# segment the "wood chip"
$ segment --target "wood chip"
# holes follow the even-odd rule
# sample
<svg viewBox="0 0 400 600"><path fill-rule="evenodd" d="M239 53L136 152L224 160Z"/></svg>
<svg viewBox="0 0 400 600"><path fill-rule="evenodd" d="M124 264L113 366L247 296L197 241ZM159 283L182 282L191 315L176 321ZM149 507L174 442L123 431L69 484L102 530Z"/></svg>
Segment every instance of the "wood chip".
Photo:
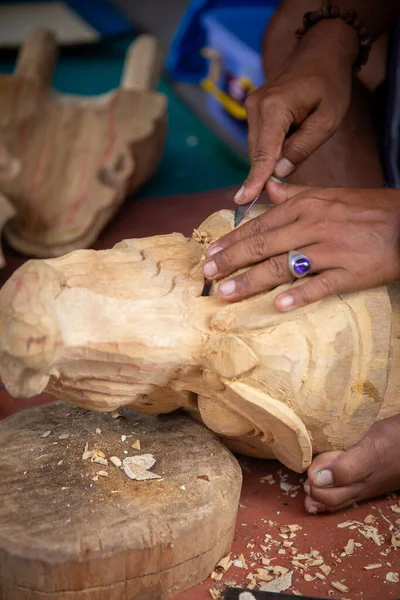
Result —
<svg viewBox="0 0 400 600"><path fill-rule="evenodd" d="M131 446L132 449L139 450L140 452L141 448L141 444L139 439L135 441Z"/></svg>
<svg viewBox="0 0 400 600"><path fill-rule="evenodd" d="M47 430L49 431L45 431L43 434L42 433L40 437L42 438L46 438L47 437L51 434L51 430Z"/></svg>
<svg viewBox="0 0 400 600"><path fill-rule="evenodd" d="M215 588L211 588L209 591L210 595L213 599L214 600L218 600L222 597L220 592L219 590Z"/></svg>
<svg viewBox="0 0 400 600"><path fill-rule="evenodd" d="M154 479L161 479L161 476L151 472L148 470L155 464L156 460L152 454L137 455L139 456L126 457L123 461L123 468L126 475L131 479L140 481Z"/></svg>
<svg viewBox="0 0 400 600"><path fill-rule="evenodd" d="M101 477L108 477L108 472L103 470L99 471L96 474Z"/></svg>
<svg viewBox="0 0 400 600"><path fill-rule="evenodd" d="M400 514L400 504L396 504L398 505L394 505L390 506L391 511L397 514Z"/></svg>
<svg viewBox="0 0 400 600"><path fill-rule="evenodd" d="M257 569L257 578L263 581L268 582L274 579L273 578L267 569Z"/></svg>
<svg viewBox="0 0 400 600"><path fill-rule="evenodd" d="M62 440L64 439L68 439L70 434L66 433L62 434L61 434L58 439Z"/></svg>
<svg viewBox="0 0 400 600"><path fill-rule="evenodd" d="M399 583L400 581L399 573L395 572L389 572L388 574L387 572L385 579L390 582L393 583Z"/></svg>
<svg viewBox="0 0 400 600"><path fill-rule="evenodd" d="M377 517L371 514L370 514L364 519L364 523L367 524L371 525L373 524L377 521Z"/></svg>
<svg viewBox="0 0 400 600"><path fill-rule="evenodd" d="M316 578L317 577L312 577L314 576L308 574L304 574L304 576L303 576L305 581L310 582L314 581Z"/></svg>
<svg viewBox="0 0 400 600"><path fill-rule="evenodd" d="M354 552L354 539L349 539L345 547L344 546L344 551L346 554L347 555L352 555Z"/></svg>
<svg viewBox="0 0 400 600"><path fill-rule="evenodd" d="M324 575L328 576L331 572L331 567L325 564L323 564L319 566L319 568L324 574Z"/></svg>
<svg viewBox="0 0 400 600"><path fill-rule="evenodd" d="M281 481L280 484L280 488L287 493L289 493L292 489L293 487L294 486L284 481Z"/></svg>
<svg viewBox="0 0 400 600"><path fill-rule="evenodd" d="M110 458L110 462L115 466L119 468L120 467L122 466L122 461L116 456L111 456Z"/></svg>
<svg viewBox="0 0 400 600"><path fill-rule="evenodd" d="M211 574L210 578L216 581L220 581L222 578L224 573L220 572L213 571Z"/></svg>
<svg viewBox="0 0 400 600"><path fill-rule="evenodd" d="M395 548L400 548L400 529L398 530L397 530L392 534L391 541L391 545Z"/></svg>
<svg viewBox="0 0 400 600"><path fill-rule="evenodd" d="M332 581L330 584L333 588L341 592L342 593L347 593L349 590L349 588L341 582L339 581Z"/></svg>
<svg viewBox="0 0 400 600"><path fill-rule="evenodd" d="M57 462L57 466L61 466L63 464L63 460L61 460Z"/></svg>
<svg viewBox="0 0 400 600"><path fill-rule="evenodd" d="M96 428L96 434L101 434L102 430L100 428Z"/></svg>
<svg viewBox="0 0 400 600"><path fill-rule="evenodd" d="M116 419L122 416L118 411L114 411L111 413L111 417L114 419Z"/></svg>
<svg viewBox="0 0 400 600"><path fill-rule="evenodd" d="M327 580L326 579L326 578L322 573L316 572L315 575L317 578L323 581Z"/></svg>
<svg viewBox="0 0 400 600"><path fill-rule="evenodd" d="M289 589L292 585L292 581L293 571L292 571L283 575L272 581L267 583L260 587L260 591L267 591L277 593L283 592Z"/></svg>
<svg viewBox="0 0 400 600"><path fill-rule="evenodd" d="M96 475L92 477L92 481L96 481L94 482L98 481L98 475Z"/></svg>
<svg viewBox="0 0 400 600"><path fill-rule="evenodd" d="M363 567L363 569L368 571L370 570L374 570L382 567L383 566L382 563L374 563L367 565Z"/></svg>

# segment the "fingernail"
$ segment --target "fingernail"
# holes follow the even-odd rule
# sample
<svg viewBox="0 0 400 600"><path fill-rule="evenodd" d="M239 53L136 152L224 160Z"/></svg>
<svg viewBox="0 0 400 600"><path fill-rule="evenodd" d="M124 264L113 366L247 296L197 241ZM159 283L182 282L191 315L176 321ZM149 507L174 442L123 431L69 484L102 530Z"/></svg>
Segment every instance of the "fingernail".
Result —
<svg viewBox="0 0 400 600"><path fill-rule="evenodd" d="M203 269L204 275L207 277L211 277L215 275L217 273L218 269L216 263L212 260L205 263Z"/></svg>
<svg viewBox="0 0 400 600"><path fill-rule="evenodd" d="M243 184L241 187L235 195L234 197L234 201L236 202L240 200L244 196L245 192L245 187Z"/></svg>
<svg viewBox="0 0 400 600"><path fill-rule="evenodd" d="M318 513L318 511L317 507L313 506L311 506L310 508L309 506L308 513L310 514L314 514L314 515Z"/></svg>
<svg viewBox="0 0 400 600"><path fill-rule="evenodd" d="M280 310L284 311L288 310L292 307L294 303L294 298L290 295L285 295L276 299L276 304L279 308Z"/></svg>
<svg viewBox="0 0 400 600"><path fill-rule="evenodd" d="M219 252L223 249L221 246L213 246L208 249L207 256L209 256L210 257Z"/></svg>
<svg viewBox="0 0 400 600"><path fill-rule="evenodd" d="M316 487L320 487L322 488L329 487L333 486L334 482L333 475L332 471L329 469L325 469L316 473L315 477L314 478L314 482L313 482Z"/></svg>
<svg viewBox="0 0 400 600"><path fill-rule="evenodd" d="M285 158L281 158L276 165L274 173L276 176L280 178L284 178L288 176L294 169L295 165Z"/></svg>
<svg viewBox="0 0 400 600"><path fill-rule="evenodd" d="M229 296L230 295L235 291L236 285L233 279L221 283L219 287L219 289L223 295Z"/></svg>
<svg viewBox="0 0 400 600"><path fill-rule="evenodd" d="M311 493L311 488L310 484L306 483L305 485L304 483L304 490L307 495L310 495Z"/></svg>

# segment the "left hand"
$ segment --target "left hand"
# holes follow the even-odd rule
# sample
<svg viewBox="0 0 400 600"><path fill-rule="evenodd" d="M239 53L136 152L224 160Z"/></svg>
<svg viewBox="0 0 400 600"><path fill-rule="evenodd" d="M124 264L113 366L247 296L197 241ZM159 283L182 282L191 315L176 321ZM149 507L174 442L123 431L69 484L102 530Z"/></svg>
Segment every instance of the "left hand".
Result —
<svg viewBox="0 0 400 600"><path fill-rule="evenodd" d="M293 281L293 277L288 268L288 251L295 250L306 254L311 262L311 273L316 275L307 279L304 283L278 295L275 299L275 307L281 311L288 311L317 301L331 295L362 290L388 284L400 278L400 191L384 189L377 190L338 188L321 189L283 184L271 179L266 186L270 201L276 206L221 238L210 247L204 269L204 276L215 281L227 277L239 269L255 265L246 271L220 284L218 294L222 300L237 301Z"/></svg>

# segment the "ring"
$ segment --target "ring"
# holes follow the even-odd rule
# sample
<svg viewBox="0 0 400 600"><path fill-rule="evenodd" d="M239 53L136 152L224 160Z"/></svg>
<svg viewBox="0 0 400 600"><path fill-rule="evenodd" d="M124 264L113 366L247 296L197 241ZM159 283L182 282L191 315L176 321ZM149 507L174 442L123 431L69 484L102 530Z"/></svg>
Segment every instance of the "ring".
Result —
<svg viewBox="0 0 400 600"><path fill-rule="evenodd" d="M288 254L288 266L291 273L295 278L299 278L303 277L307 275L311 268L311 263L310 259L306 255L296 251L290 251Z"/></svg>

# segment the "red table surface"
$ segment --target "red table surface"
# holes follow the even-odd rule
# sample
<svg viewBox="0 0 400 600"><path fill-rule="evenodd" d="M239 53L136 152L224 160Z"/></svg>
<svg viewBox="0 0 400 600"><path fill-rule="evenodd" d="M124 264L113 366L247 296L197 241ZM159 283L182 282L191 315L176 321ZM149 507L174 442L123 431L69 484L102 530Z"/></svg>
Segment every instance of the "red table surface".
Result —
<svg viewBox="0 0 400 600"><path fill-rule="evenodd" d="M304 477L283 468L278 462L240 458L244 478L231 559L245 558L246 568L232 566L218 582L209 578L200 585L177 596L175 600L197 600L211 598L210 589L222 591L228 585L246 586L246 576L262 566L261 557L274 559L271 564L287 567L293 572L293 585L286 593L296 593L310 596L354 600L388 600L400 597L400 583L392 583L385 578L388 573L400 573L400 549L394 550L391 546L392 532L400 528L400 516L391 509L400 502L394 496L367 502L335 515L307 515L303 508L304 495L301 485ZM216 192L128 201L102 234L94 247L100 249L109 248L122 239L169 233L176 231L189 235L210 213L223 208L232 208L233 189ZM280 528L291 523L301 527L290 540L298 552L305 554L317 549L332 570L325 580L317 578L307 582L316 572L323 573L317 566L302 570L292 565L293 553L290 548L284 548ZM5 390L0 389L0 419L20 409L52 401L51 395L44 394L28 400L12 399ZM357 528L339 528L338 525L348 520L360 522L371 513L377 520L374 524L383 540L380 546L371 539L366 539ZM25 259L6 246L4 250L7 265L0 274L1 285ZM356 543L353 555L341 555L350 538ZM342 593L331 587L333 581L342 582L350 590ZM282 482L294 485L294 491L285 492L281 487ZM382 567L367 571L362 567L379 562ZM274 482L262 481L261 477L272 474ZM260 545L272 547L267 551L262 551Z"/></svg>

